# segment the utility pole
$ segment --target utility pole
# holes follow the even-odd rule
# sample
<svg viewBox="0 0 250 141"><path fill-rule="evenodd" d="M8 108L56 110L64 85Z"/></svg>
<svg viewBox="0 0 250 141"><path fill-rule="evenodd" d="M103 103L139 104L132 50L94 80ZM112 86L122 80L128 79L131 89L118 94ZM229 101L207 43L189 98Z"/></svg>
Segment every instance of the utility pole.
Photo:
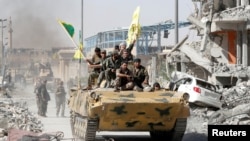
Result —
<svg viewBox="0 0 250 141"><path fill-rule="evenodd" d="M178 42L179 37L178 24L178 0L175 0L175 44L179 43Z"/></svg>
<svg viewBox="0 0 250 141"><path fill-rule="evenodd" d="M9 21L10 19L9 24L9 32L8 30L9 34L9 47L11 51L12 49L12 35L13 31L12 26L12 21L10 16L10 18Z"/></svg>
<svg viewBox="0 0 250 141"><path fill-rule="evenodd" d="M1 67L2 71L1 69L2 73L1 71L2 75L1 73L2 77L2 83L1 81L2 88L4 88L3 86L4 78L4 74L5 68L4 64L5 66L4 61L5 63L4 58L4 47L3 38L4 40L3 33L3 29L7 26L3 26L3 22L8 20L6 19L0 19L2 32L1 37L2 35L1 47L2 45L2 57L1 64L2 62ZM4 92L4 90L1 91Z"/></svg>
<svg viewBox="0 0 250 141"><path fill-rule="evenodd" d="M3 22L8 20L6 19L0 19L1 25L1 30L2 30L1 34L1 38L2 42L1 40L2 54L2 59L1 57L2 60L1 61L2 65L1 63L2 67L1 65L2 71L2 75L4 78L4 56L5 56L4 52L5 48L4 50L4 44L3 40L4 38L3 33L3 29L7 26L3 26Z"/></svg>
<svg viewBox="0 0 250 141"><path fill-rule="evenodd" d="M178 12L179 10L179 6L178 1L180 0L175 0L175 44L178 44L179 40L179 12ZM185 54L181 53L181 61L180 63L176 63L176 69L177 71L186 72L186 69L184 61L183 63L184 55Z"/></svg>

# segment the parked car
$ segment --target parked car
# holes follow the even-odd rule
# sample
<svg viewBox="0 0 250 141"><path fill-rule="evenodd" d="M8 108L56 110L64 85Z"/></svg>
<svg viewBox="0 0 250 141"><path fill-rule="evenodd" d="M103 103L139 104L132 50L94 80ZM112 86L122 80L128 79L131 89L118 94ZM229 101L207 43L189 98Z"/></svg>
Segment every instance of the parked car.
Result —
<svg viewBox="0 0 250 141"><path fill-rule="evenodd" d="M191 76L186 75L182 78L181 78L174 82L171 82L169 87L171 91L172 90L185 93L186 98L188 98L190 103L193 103L200 106L210 107L221 108L222 106L222 94L218 91L218 87L204 80Z"/></svg>

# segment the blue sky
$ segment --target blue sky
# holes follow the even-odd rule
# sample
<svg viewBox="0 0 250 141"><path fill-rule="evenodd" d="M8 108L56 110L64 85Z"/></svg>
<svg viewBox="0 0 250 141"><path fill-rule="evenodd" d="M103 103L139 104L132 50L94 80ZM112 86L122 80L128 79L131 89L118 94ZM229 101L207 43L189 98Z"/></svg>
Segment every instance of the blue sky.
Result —
<svg viewBox="0 0 250 141"><path fill-rule="evenodd" d="M58 18L74 25L76 31L75 40L78 40L78 33L81 28L81 10L82 6L81 4L82 0L0 0L0 10L1 8L0 17L2 19L11 17L13 22L13 46L16 47L59 47L64 46L62 47L74 46L66 34L59 25L56 20ZM174 21L175 13L175 0L83 0L83 9L84 13L83 16L84 23L83 21L84 38L94 35L98 32L104 31L120 27L128 27L132 19L132 15L137 6L141 7L140 16L140 21L141 25L150 25L171 19ZM187 17L193 10L193 5L191 0L179 0L179 21L186 21ZM182 31L180 29L180 37L187 34L187 30ZM171 30L170 38L175 35ZM5 28L4 33L7 32ZM169 44L172 44L171 40Z"/></svg>

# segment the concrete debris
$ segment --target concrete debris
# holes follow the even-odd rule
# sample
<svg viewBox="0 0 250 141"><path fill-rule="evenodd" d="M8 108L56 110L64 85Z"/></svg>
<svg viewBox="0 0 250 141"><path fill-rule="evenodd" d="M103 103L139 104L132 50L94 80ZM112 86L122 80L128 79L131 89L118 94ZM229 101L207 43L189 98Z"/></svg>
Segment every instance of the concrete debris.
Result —
<svg viewBox="0 0 250 141"><path fill-rule="evenodd" d="M191 115L189 119L188 118L188 123L186 131L186 133L198 133L202 134L207 135L207 125L250 125L250 87L248 83L250 83L248 81L244 81L235 86L230 88L226 88L222 89L223 100L221 101L224 103L222 108L220 109L198 107L192 104L190 104Z"/></svg>
<svg viewBox="0 0 250 141"><path fill-rule="evenodd" d="M43 131L43 125L41 122L34 113L32 113L29 111L25 102L14 102L10 99L1 99L0 102L0 140L6 136L6 131L7 131L14 128L14 129L18 129L32 132L37 133L39 133Z"/></svg>
<svg viewBox="0 0 250 141"><path fill-rule="evenodd" d="M216 13L214 16L215 20L216 18L221 19L225 18L230 19L235 19L233 18L238 19L243 18L245 19L246 17L250 18L250 6L248 5L246 6L242 6L228 9L223 11L219 13Z"/></svg>
<svg viewBox="0 0 250 141"><path fill-rule="evenodd" d="M247 87L246 82L243 82L238 85L228 89L222 90L224 91L223 94L223 101L225 105L224 105L225 107L230 109L242 104L247 103L249 103L250 99L250 91L249 93L250 87Z"/></svg>
<svg viewBox="0 0 250 141"><path fill-rule="evenodd" d="M186 43L181 45L174 51L178 51L185 55L180 56L178 53L171 52L167 55L172 57L168 58L169 62L174 62L176 66L181 65L178 71L186 72L188 71L200 78L204 79L216 85L224 87L232 87L243 81L247 81L250 77L249 57L249 53L246 51L249 46L249 37L248 30L249 32L250 6L248 0L237 1L233 0L217 0L213 1L203 0L193 0L195 9L187 19L193 24L191 30L196 30L197 34L198 40L188 40L184 42ZM184 59L189 57L189 60ZM200 4L200 7L196 6Z"/></svg>
<svg viewBox="0 0 250 141"><path fill-rule="evenodd" d="M10 129L8 133L8 137L7 140L10 141L21 141L19 140L24 141L59 141L64 140L64 136L63 132L56 132L40 133L36 133L28 131L17 129Z"/></svg>
<svg viewBox="0 0 250 141"><path fill-rule="evenodd" d="M250 122L250 116L249 118L250 110L250 105L249 103L247 104L242 104L235 107L231 109L222 109L217 111L212 115L211 116L208 122L210 124L218 124L223 125L221 124L230 125L242 125L247 123L248 125Z"/></svg>
<svg viewBox="0 0 250 141"><path fill-rule="evenodd" d="M176 53L171 53L169 60L175 60L176 65L182 65L178 71L187 72L216 85L221 88L223 99L222 98L223 107L220 109L207 108L190 105L191 109L191 116L189 119L186 132L189 133L195 132L207 134L207 130L206 125L211 124L239 125L241 124L250 125L250 79L249 53L245 50L250 46L249 41L249 34L250 4L248 0L237 1L231 0L221 0L211 1L193 0L194 4L201 5L200 7L196 6L193 13L187 18L193 25L192 30L196 30L197 34L201 39L197 41L187 41L176 50L184 54L189 60L185 62L181 59L177 59L180 55Z"/></svg>

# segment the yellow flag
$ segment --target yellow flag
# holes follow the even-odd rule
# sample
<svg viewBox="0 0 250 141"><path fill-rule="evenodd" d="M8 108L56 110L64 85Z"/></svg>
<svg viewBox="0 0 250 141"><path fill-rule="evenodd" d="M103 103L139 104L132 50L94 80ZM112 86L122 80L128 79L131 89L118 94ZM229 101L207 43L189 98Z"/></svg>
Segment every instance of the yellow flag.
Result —
<svg viewBox="0 0 250 141"><path fill-rule="evenodd" d="M128 33L127 44L133 43L131 42L136 39L140 36L141 30L141 28L139 22L140 11L140 7L138 6L134 12L133 15L131 24L129 28Z"/></svg>
<svg viewBox="0 0 250 141"><path fill-rule="evenodd" d="M80 44L77 50L76 50L73 58L76 59L83 59L84 57L82 52L83 50L83 46L81 42Z"/></svg>

